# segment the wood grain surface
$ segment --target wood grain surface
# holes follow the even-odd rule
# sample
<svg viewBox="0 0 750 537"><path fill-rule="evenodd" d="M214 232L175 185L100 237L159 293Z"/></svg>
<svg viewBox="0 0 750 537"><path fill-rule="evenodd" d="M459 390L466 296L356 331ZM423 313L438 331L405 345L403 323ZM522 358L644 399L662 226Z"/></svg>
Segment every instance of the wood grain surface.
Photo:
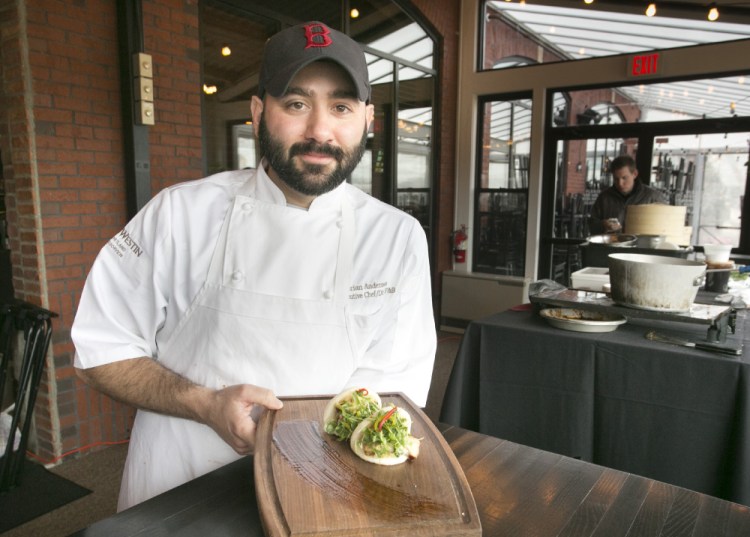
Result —
<svg viewBox="0 0 750 537"><path fill-rule="evenodd" d="M258 425L254 471L257 502L266 535L272 537L303 535L311 537L346 536L426 537L482 535L481 525L472 494L462 470L449 446L426 415L402 394L380 394L384 405L391 402L409 411L413 419L412 434L422 440L418 459L394 466L385 466L369 463L357 457L346 442L340 442L322 430L321 418L329 397L303 398L286 398L283 410L264 413Z"/></svg>

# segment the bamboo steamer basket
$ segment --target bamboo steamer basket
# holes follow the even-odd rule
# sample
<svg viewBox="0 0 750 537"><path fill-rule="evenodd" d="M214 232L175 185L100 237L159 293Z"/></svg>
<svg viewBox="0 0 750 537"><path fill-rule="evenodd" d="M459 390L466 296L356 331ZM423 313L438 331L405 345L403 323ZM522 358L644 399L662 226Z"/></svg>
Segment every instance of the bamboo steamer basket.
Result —
<svg viewBox="0 0 750 537"><path fill-rule="evenodd" d="M685 226L686 213L687 209L685 206L674 206L663 204L647 204L645 205L630 205L626 209L625 233L636 235L663 235L668 242L680 245L685 245L690 243L691 228Z"/></svg>

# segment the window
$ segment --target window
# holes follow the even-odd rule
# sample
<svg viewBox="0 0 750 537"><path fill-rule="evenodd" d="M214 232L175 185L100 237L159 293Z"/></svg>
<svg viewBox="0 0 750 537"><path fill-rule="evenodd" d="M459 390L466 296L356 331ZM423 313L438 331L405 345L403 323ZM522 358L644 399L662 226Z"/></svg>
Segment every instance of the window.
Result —
<svg viewBox="0 0 750 537"><path fill-rule="evenodd" d="M484 38L479 56L483 59L480 69L498 69L518 66L517 57L531 58L532 63L549 63L666 49L750 38L750 27L743 24L707 21L705 5L681 5L679 11L682 16L688 15L693 18L670 18L669 6L659 6L659 16L646 18L640 6L634 7L625 2L602 5L581 6L581 2L571 3L571 7L559 6L560 2L547 6L542 2L522 3L491 0L484 3Z"/></svg>
<svg viewBox="0 0 750 537"><path fill-rule="evenodd" d="M525 269L525 251L528 208L530 133L532 107L530 98L485 98L480 105L481 114L478 139L482 141L477 156L478 163L475 206L473 271L515 276L523 276Z"/></svg>

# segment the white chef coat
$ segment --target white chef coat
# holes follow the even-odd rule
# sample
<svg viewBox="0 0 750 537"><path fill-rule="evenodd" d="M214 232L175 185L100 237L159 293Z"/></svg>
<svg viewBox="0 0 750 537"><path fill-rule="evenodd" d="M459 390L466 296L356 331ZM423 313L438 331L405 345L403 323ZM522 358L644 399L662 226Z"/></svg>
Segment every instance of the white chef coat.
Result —
<svg viewBox="0 0 750 537"><path fill-rule="evenodd" d="M287 208L284 196L262 171L229 172L169 188L155 197L100 253L87 281L72 333L76 349L76 366L85 368L134 357L152 356L194 381L214 387L246 382L271 388L277 395L333 393L348 385L364 385L379 391L403 391L421 406L425 403L435 352L435 339L426 244L423 230L414 219L346 184L315 200L304 217L320 226L306 242L287 235L299 220L298 209ZM227 293L263 290L253 301L234 299L242 310L233 315L257 331L258 340L267 338L262 327L284 319L287 311L297 331L286 332L282 324L269 325L283 343L302 336L314 360L331 366L296 374L296 369L278 358L284 351L258 342L258 352L216 374L216 368L192 364L185 348L173 353L174 341L185 342L178 329L183 321L194 322L197 302L208 314L224 299L206 297L213 272ZM142 431L172 431L179 439L217 435L203 426L172 418L147 413L139 411L129 457L130 466L144 465L168 443ZM185 456L203 460L168 471L166 482L145 492L138 490L120 503L123 508L237 458L228 446L205 443L212 456L191 453ZM316 338L313 330L303 331L304 317L321 317L328 313L304 313L302 305L341 301L342 324L332 320L326 326L338 326L348 338L349 349L335 343L338 337ZM233 340L230 333L225 344L203 334L207 355L214 356ZM138 476L126 469L122 487L139 489ZM278 217L268 228L252 204ZM256 312L243 310L256 302L265 304ZM252 335L245 335L244 348L252 346ZM262 319L271 308L278 319ZM235 246L224 250L227 233ZM173 452L160 465L176 459ZM350 240L343 241L344 231L348 228Z"/></svg>

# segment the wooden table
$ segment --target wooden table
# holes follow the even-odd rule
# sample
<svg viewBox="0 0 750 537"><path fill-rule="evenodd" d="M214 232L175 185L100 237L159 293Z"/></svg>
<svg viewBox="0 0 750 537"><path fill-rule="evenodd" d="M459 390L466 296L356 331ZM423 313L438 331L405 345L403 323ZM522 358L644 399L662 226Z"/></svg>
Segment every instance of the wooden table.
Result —
<svg viewBox="0 0 750 537"><path fill-rule="evenodd" d="M670 485L451 426L438 425L462 466L478 506L484 535L600 537L637 536L750 536L750 508ZM178 535L182 537L263 536L254 490L252 458L246 457L91 526L75 535L90 537Z"/></svg>

